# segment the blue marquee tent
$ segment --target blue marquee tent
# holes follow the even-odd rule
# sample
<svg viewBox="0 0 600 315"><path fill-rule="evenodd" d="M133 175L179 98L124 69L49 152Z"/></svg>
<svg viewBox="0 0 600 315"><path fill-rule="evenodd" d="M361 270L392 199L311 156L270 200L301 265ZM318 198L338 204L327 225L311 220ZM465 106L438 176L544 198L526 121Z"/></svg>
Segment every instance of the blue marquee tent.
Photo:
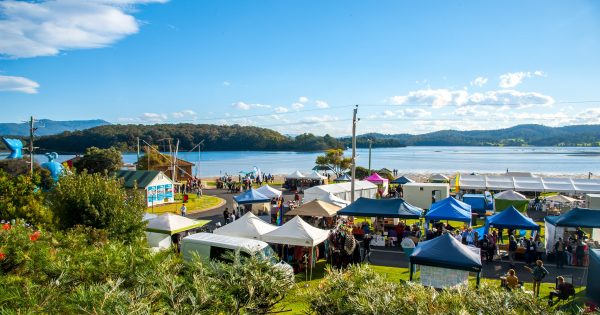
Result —
<svg viewBox="0 0 600 315"><path fill-rule="evenodd" d="M239 205L246 204L259 203L263 203L270 202L271 199L262 194L254 189L251 189L239 195L233 197L233 198Z"/></svg>
<svg viewBox="0 0 600 315"><path fill-rule="evenodd" d="M600 228L600 210L579 208L575 208L559 216L547 216L544 220L555 226L573 227L592 228Z"/></svg>
<svg viewBox="0 0 600 315"><path fill-rule="evenodd" d="M410 256L410 280L412 280L415 265L420 265L463 270L473 272L477 272L477 284L479 284L480 274L482 268L481 257L468 246L461 243L449 234L447 233L428 241L421 241Z"/></svg>
<svg viewBox="0 0 600 315"><path fill-rule="evenodd" d="M473 213L484 214L488 210L493 209L493 200L491 195L488 191L483 194L467 194L463 195L462 200L465 203L471 205L471 209Z"/></svg>
<svg viewBox="0 0 600 315"><path fill-rule="evenodd" d="M442 220L448 220L464 222L471 222L471 206L452 197L448 197L444 199L431 205L430 209L428 211L425 216L426 220L433 220L437 221Z"/></svg>
<svg viewBox="0 0 600 315"><path fill-rule="evenodd" d="M424 210L410 204L402 199L373 199L361 197L356 201L339 211L338 215L354 216L373 217L396 218L420 218Z"/></svg>
<svg viewBox="0 0 600 315"><path fill-rule="evenodd" d="M501 212L492 216L487 218L484 233L487 234L489 228L501 228L527 230L539 230L540 226L530 218L525 216L512 205Z"/></svg>
<svg viewBox="0 0 600 315"><path fill-rule="evenodd" d="M398 184L403 185L405 184L414 182L415 181L405 176L402 176L397 178L390 182L393 184Z"/></svg>
<svg viewBox="0 0 600 315"><path fill-rule="evenodd" d="M333 180L336 182L348 182L352 180L350 176L347 174L345 174Z"/></svg>
<svg viewBox="0 0 600 315"><path fill-rule="evenodd" d="M586 290L588 298L592 299L596 303L600 303L600 281L596 281L600 278L600 249L591 249L589 252L589 263L587 279L587 286Z"/></svg>

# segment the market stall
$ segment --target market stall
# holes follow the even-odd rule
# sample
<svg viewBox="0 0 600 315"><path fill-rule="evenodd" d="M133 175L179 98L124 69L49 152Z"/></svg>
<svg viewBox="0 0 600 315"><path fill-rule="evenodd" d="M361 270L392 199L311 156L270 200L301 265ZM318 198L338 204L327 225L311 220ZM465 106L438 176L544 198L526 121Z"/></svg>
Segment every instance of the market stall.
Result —
<svg viewBox="0 0 600 315"><path fill-rule="evenodd" d="M261 240L268 243L295 246L309 247L311 250L310 258L311 272L310 277L312 280L312 267L314 263L314 247L322 243L328 238L330 231L321 229L314 227L307 223L298 216L296 216L276 229L261 236Z"/></svg>
<svg viewBox="0 0 600 315"><path fill-rule="evenodd" d="M266 222L256 216L253 213L249 212L244 215L238 219L213 231L214 234L256 239L260 239L262 235L277 229L277 227Z"/></svg>
<svg viewBox="0 0 600 315"><path fill-rule="evenodd" d="M281 197L282 193L283 192L272 187L267 184L268 185L264 185L256 189L257 192L269 198L277 198Z"/></svg>
<svg viewBox="0 0 600 315"><path fill-rule="evenodd" d="M600 235L600 210L580 208L575 208L559 216L549 216L545 217L545 233L546 251L552 251L556 242L559 238L568 239L569 232L574 232L577 227L584 228L588 228L592 229L592 235Z"/></svg>
<svg viewBox="0 0 600 315"><path fill-rule="evenodd" d="M400 198L394 199L373 199L361 197L353 203L339 211L338 215L365 217L394 218L417 219L421 217L424 210L412 205Z"/></svg>
<svg viewBox="0 0 600 315"><path fill-rule="evenodd" d="M448 197L440 201L432 204L430 208L427 212L425 216L426 221L438 221L442 220L457 221L462 222L471 223L471 206L452 197Z"/></svg>
<svg viewBox="0 0 600 315"><path fill-rule="evenodd" d="M528 217L523 214L513 206L509 206L509 207L494 215L487 218L484 231L484 234L487 234L490 228L504 229L523 230L527 230L540 231L540 226L532 219Z"/></svg>
<svg viewBox="0 0 600 315"><path fill-rule="evenodd" d="M165 249L170 247L172 243L172 235L180 233L184 233L201 227L211 222L207 220L193 220L179 215L168 213L166 213L154 218L149 219L145 230L146 232L148 244L152 248L161 249Z"/></svg>
<svg viewBox="0 0 600 315"><path fill-rule="evenodd" d="M321 185L309 188L304 191L303 201L308 202L315 199L319 199L323 200L330 193L341 199L352 202L351 197L351 182L344 182L335 184ZM354 189L355 195L355 200L360 197L375 198L377 193L377 186L371 182L365 181L354 181L355 185Z"/></svg>
<svg viewBox="0 0 600 315"><path fill-rule="evenodd" d="M298 207L293 209L285 214L287 216L299 216L322 217L334 217L341 208L341 207L331 203L326 202L321 200L315 199Z"/></svg>
<svg viewBox="0 0 600 315"><path fill-rule="evenodd" d="M377 173L374 173L364 179L365 180L370 182L378 186L378 195L382 197L387 195L388 193L389 180L386 178L384 178Z"/></svg>
<svg viewBox="0 0 600 315"><path fill-rule="evenodd" d="M477 286L479 285L482 266L480 252L479 248L464 245L449 234L447 233L428 241L423 241L418 244L413 252L410 256L410 281L412 281L416 266L420 266L420 280L423 285L438 288L447 288L459 285L468 285L468 280L469 272L475 272L477 275Z"/></svg>
<svg viewBox="0 0 600 315"><path fill-rule="evenodd" d="M415 182L415 181L405 176L402 176L397 178L392 181L391 180L391 184L396 184L403 185L408 183L412 183Z"/></svg>
<svg viewBox="0 0 600 315"><path fill-rule="evenodd" d="M240 206L245 206L244 212L252 212L266 221L270 222L271 218L270 204L271 198L264 195L254 189L250 189L241 194L237 195L233 197L234 201Z"/></svg>
<svg viewBox="0 0 600 315"><path fill-rule="evenodd" d="M507 190L494 195L494 208L497 212L507 208L513 206L521 212L526 212L529 204L530 200L522 194L512 190Z"/></svg>
<svg viewBox="0 0 600 315"><path fill-rule="evenodd" d="M353 179L347 174L342 174L344 175L337 177L335 180L334 178L334 182L349 182Z"/></svg>

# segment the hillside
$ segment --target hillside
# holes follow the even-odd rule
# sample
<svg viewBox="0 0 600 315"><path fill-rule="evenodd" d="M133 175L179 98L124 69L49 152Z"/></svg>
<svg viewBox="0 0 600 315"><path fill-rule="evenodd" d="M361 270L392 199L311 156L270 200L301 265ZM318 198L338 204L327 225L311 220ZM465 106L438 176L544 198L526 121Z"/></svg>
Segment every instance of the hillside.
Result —
<svg viewBox="0 0 600 315"><path fill-rule="evenodd" d="M577 125L561 127L549 127L541 125L518 125L510 128L494 130L476 130L468 131L446 130L417 135L403 134L390 135L375 133L358 136L357 143L366 143L366 139L374 139L378 147L394 147L393 143L399 143L410 146L600 146L600 125ZM350 138L346 137L341 139L346 145L350 144Z"/></svg>
<svg viewBox="0 0 600 315"><path fill-rule="evenodd" d="M84 120L62 121L57 121L46 119L40 119L35 122L36 131L36 135L41 136L59 134L66 131L71 131L82 130L104 125L109 125L110 123L106 121L98 119L96 120ZM29 122L24 122L22 123L0 123L0 136L29 136Z"/></svg>
<svg viewBox="0 0 600 315"><path fill-rule="evenodd" d="M36 145L40 147L40 151L56 151L66 153L75 153L82 152L88 147L94 146L104 148L113 146L123 151L136 151L137 137L153 145L162 145L168 143L162 139L180 140L180 150L189 150L204 139L202 150L217 151L235 151L239 150L262 151L290 150L301 151L319 151L331 148L343 148L342 142L328 135L322 136L315 136L311 134L304 134L291 138L270 129L235 125L181 124L158 124L156 125L112 125L102 126L80 131L67 132L57 135L42 137L36 140Z"/></svg>

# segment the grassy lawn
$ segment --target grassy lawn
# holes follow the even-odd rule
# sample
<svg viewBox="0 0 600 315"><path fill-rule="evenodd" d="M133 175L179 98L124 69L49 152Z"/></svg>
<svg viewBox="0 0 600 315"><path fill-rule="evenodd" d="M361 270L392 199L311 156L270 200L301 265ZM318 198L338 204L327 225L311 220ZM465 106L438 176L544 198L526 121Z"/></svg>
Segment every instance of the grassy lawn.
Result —
<svg viewBox="0 0 600 315"><path fill-rule="evenodd" d="M284 314L307 314L308 306L303 295L307 293L308 288L316 288L326 273L325 268L326 266L325 261L322 260L316 263L318 264L313 272L313 281L305 281L305 273L296 275L297 288L292 291L283 301L282 304L285 310L291 310ZM387 280L392 282L405 281L409 281L409 272L408 268L403 268L380 266L375 266L371 265L371 269L384 276ZM585 301L585 290L581 287L576 287L576 297L569 303L563 303L554 307L558 309L567 310L580 306L582 307ZM550 293L554 287L554 283L542 283L539 298L546 302ZM481 278L481 283L485 283L492 286L500 287L500 279L485 279ZM470 277L469 283L470 287L475 288L476 277ZM532 283L525 283L524 290L528 291L532 291ZM418 281L418 273L416 273L414 278Z"/></svg>
<svg viewBox="0 0 600 315"><path fill-rule="evenodd" d="M219 205L223 200L219 197L203 195L202 197L198 198L196 194L188 194L189 198L186 204L187 210L189 214L192 211L199 211L206 210ZM166 205L157 206L147 208L147 213L155 213L160 214L169 212L179 214L183 199L182 194L176 194L175 199L175 203L170 204Z"/></svg>

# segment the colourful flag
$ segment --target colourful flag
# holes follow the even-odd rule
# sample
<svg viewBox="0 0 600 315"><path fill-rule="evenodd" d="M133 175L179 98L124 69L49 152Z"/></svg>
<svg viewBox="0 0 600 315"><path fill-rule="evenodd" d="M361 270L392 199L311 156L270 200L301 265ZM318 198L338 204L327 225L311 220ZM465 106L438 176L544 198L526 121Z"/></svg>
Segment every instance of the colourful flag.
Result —
<svg viewBox="0 0 600 315"><path fill-rule="evenodd" d="M279 202L278 207L276 220L276 224L277 226L281 226L282 225L283 211L283 200L282 198Z"/></svg>

